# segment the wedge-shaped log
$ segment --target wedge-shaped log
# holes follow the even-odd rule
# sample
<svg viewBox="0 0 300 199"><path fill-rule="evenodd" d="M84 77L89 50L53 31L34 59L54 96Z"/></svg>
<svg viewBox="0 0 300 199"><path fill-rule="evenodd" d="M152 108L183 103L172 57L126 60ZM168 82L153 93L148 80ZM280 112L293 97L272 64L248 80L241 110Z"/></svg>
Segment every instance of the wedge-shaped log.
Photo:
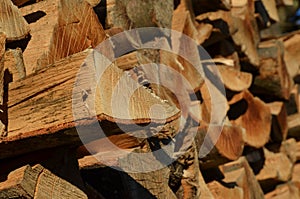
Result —
<svg viewBox="0 0 300 199"><path fill-rule="evenodd" d="M259 49L260 61L259 71L259 75L255 77L253 86L252 90L254 94L260 95L269 101L275 98L280 99L284 99L288 100L290 95L291 85L290 78L285 64L283 54L284 56L284 48L282 42L275 40L270 40L272 41L267 41L260 43Z"/></svg>
<svg viewBox="0 0 300 199"><path fill-rule="evenodd" d="M59 0L51 1L47 0L45 1L41 1L35 4L20 8L23 15L27 20L29 22L31 38L23 54L26 68L27 74L31 74L37 70L55 62L56 61L73 54L84 50L89 47L96 47L105 37L104 31L98 19L91 6L87 2L78 0L74 1L66 0Z"/></svg>
<svg viewBox="0 0 300 199"><path fill-rule="evenodd" d="M253 96L248 90L246 90L234 96L229 102L230 106L230 110L228 112L229 119L232 120L233 125L239 125L245 129L245 135L244 139L247 144L251 146L259 148L265 145L269 140L270 135L271 131L271 112L268 106L262 101L258 98Z"/></svg>
<svg viewBox="0 0 300 199"><path fill-rule="evenodd" d="M288 182L288 183L280 185L277 186L275 190L266 194L265 197L267 199L299 199L300 197L300 193L299 188L300 190L300 186L299 182Z"/></svg>
<svg viewBox="0 0 300 199"><path fill-rule="evenodd" d="M245 54L250 63L255 66L259 66L259 59L257 51L257 47L259 42L258 28L254 16L254 0L248 0L247 3L241 6L232 7L230 11L224 11L220 10L215 12L211 12L200 15L196 17L196 20L203 22L208 22L212 24L214 28L219 30L223 36L220 37L220 34L218 34L217 39L221 40L225 37L231 37L236 45L240 47L240 53Z"/></svg>
<svg viewBox="0 0 300 199"><path fill-rule="evenodd" d="M24 39L25 37L29 35L30 29L28 24L24 18L23 17L19 9L14 5L13 5L12 1L8 0L3 0L0 6L1 13L0 14L1 21L0 24L0 32L4 32L6 34L7 40L8 42L13 41Z"/></svg>
<svg viewBox="0 0 300 199"><path fill-rule="evenodd" d="M287 120L288 122L288 133L289 137L299 138L300 126L300 113L298 113L288 116Z"/></svg>
<svg viewBox="0 0 300 199"><path fill-rule="evenodd" d="M40 135L49 135L59 131L71 128L75 126L74 120L78 119L78 125L83 124L87 125L91 123L95 117L99 120L107 120L111 122L118 122L124 124L130 124L134 123L141 124L152 122L159 124L172 121L179 117L180 113L178 109L170 105L134 81L120 69L113 65L105 70L98 85L96 80L94 68L95 64L92 57L86 59L90 52L89 50L71 56L44 69L34 75L30 75L20 81L11 83L9 88L8 111L8 136L2 140L3 144L2 147L5 147L4 142L12 142L19 139L32 137ZM129 96L131 97L127 108L130 114L126 115L119 109L113 111L111 106L124 107L123 100L119 101L122 105L114 104L112 100L113 94L117 94L124 91L124 96L129 95L131 91L127 89L134 88L138 89ZM165 108L165 114L151 116L149 110L155 104ZM70 129L69 135L75 136L70 142L76 141L76 130ZM122 89L114 90L122 76L124 83L118 86L123 86ZM78 82L74 88L76 76L82 80ZM72 103L79 105L72 109ZM57 73L57 69L65 72L63 73ZM2 156L6 156L5 152L3 148ZM43 146L37 144L37 148ZM35 149L23 149L26 151ZM80 67L83 70L79 71ZM43 147L50 147L50 145Z"/></svg>
<svg viewBox="0 0 300 199"><path fill-rule="evenodd" d="M203 169L208 169L225 163L231 160L237 160L242 154L244 146L244 138L245 130L239 126L233 125L228 121L222 126L211 126L209 127L202 122L202 124L199 129L196 139L197 146L201 151L200 147L209 149L209 146L215 142L215 146L211 148L211 151L204 157L200 158L200 167ZM216 137L217 133L222 127L222 130L219 136L220 137ZM210 138L205 140L205 136L207 136Z"/></svg>
<svg viewBox="0 0 300 199"><path fill-rule="evenodd" d="M247 89L251 86L252 80L252 74L236 70L236 69L230 66L222 65L217 65L222 78L222 80L226 88L232 91L239 92L240 92Z"/></svg>
<svg viewBox="0 0 300 199"><path fill-rule="evenodd" d="M287 114L285 106L286 105L282 102L272 102L274 103L269 103L266 105L270 108L272 116L272 120L271 137L271 141L274 142L280 142L286 139L288 133Z"/></svg>
<svg viewBox="0 0 300 199"><path fill-rule="evenodd" d="M263 199L264 197L263 193L256 179L254 174L245 157L241 157L241 158L233 162L228 163L219 167L224 176L224 179L222 179L222 185L215 182L214 180L213 183L209 183L209 188L212 188L217 185L217 190L222 190L222 195L215 191L213 193L216 198L228 198L228 196L232 196L233 194L237 195L232 197L237 198L243 198L248 199L252 198ZM230 189L226 188L226 185L232 188ZM235 183L234 188L231 184L232 184Z"/></svg>
<svg viewBox="0 0 300 199"><path fill-rule="evenodd" d="M75 186L52 173L48 170L44 168L40 165L36 165L32 167L28 165L16 170L10 173L7 180L3 182L0 182L0 198L35 198L39 199L46 198L80 198L85 199L87 198L86 194Z"/></svg>
<svg viewBox="0 0 300 199"><path fill-rule="evenodd" d="M292 176L292 169L293 165L292 163L287 156L283 153L275 153L271 152L266 149L264 149L265 162L263 167L257 175L256 177L257 179L260 183L264 191L272 190L276 185L282 182L286 182L290 180Z"/></svg>
<svg viewBox="0 0 300 199"><path fill-rule="evenodd" d="M169 0L163 1L159 1L147 0L142 3L138 1L134 0L109 0L107 2L108 18L107 16L108 27L120 27L126 30L133 28L146 27L154 27L171 28L171 23L173 8L173 1Z"/></svg>

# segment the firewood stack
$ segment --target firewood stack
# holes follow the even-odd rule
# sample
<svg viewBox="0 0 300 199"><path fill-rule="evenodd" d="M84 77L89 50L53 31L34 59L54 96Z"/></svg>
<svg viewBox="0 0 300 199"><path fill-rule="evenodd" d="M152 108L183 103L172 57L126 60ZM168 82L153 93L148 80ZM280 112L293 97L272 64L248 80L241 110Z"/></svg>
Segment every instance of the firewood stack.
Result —
<svg viewBox="0 0 300 199"><path fill-rule="evenodd" d="M256 199L300 199L300 32L287 21L298 8L297 1L288 0L104 0L2 0L0 7L0 158L0 198L163 198ZM97 60L89 59L89 55L103 43L118 35L127 35L122 42L139 43L123 32L142 27L153 27L171 29L192 38L196 45L187 46L172 37L171 32L165 31L156 38L169 48L177 44L187 49L192 60L198 60L208 80L199 74L192 63L177 54L161 49L134 49L118 57L106 69L99 80L94 78L94 74L81 74L87 67L95 65ZM151 165L156 158L154 151L160 150L176 141L175 147L180 148L175 159L163 167L151 171ZM120 80L124 81L118 92L126 96L130 86L139 88L132 95L127 107L119 107L133 113L128 117L112 110L115 90ZM150 63L166 65L179 73L181 77L173 76L167 71L148 69ZM164 110L164 115L148 112L154 105ZM93 139L83 142L77 127L85 129L85 136ZM182 76L189 82L191 89L187 91L180 90L184 83ZM135 155L152 154L144 163ZM95 125L100 125L105 135L98 137ZM220 75L224 91L212 79L216 78ZM211 58L199 54L200 45L206 50ZM180 101L189 102L190 111L186 112ZM180 126L183 119L189 128L186 132ZM150 81L150 76L155 76L155 71L160 78ZM214 143L212 148L206 147L208 137L210 143ZM90 115L90 107L95 107L94 115ZM111 48L107 48L105 53L114 53ZM134 168L148 172L133 172ZM115 147L129 153L124 155ZM209 150L203 155L203 146ZM84 104L74 108L74 103ZM78 77L84 78L81 82L76 81ZM149 136L142 139L138 134ZM214 136L219 130L221 135ZM80 83L79 89L74 88ZM171 155L166 151L165 156ZM221 104L216 106L215 101Z"/></svg>

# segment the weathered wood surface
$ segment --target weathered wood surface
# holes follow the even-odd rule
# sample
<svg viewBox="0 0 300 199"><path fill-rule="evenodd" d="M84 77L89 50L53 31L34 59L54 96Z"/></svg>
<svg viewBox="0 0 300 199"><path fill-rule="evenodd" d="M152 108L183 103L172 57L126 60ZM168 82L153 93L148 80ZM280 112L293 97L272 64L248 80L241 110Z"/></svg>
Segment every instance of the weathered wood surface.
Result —
<svg viewBox="0 0 300 199"><path fill-rule="evenodd" d="M66 181L60 178L41 166L42 165L36 165L32 167L28 165L16 170L10 173L7 180L3 182L0 182L0 198L35 198L39 199L46 198L87 198L86 194L78 188Z"/></svg>
<svg viewBox="0 0 300 199"><path fill-rule="evenodd" d="M29 22L31 38L24 52L24 58L27 74L31 74L37 70L40 69L61 59L68 56L84 50L90 47L96 47L105 37L104 31L98 19L91 6L87 2L78 0L73 1L67 0L58 0L52 1L46 0L24 7L20 9L23 15Z"/></svg>

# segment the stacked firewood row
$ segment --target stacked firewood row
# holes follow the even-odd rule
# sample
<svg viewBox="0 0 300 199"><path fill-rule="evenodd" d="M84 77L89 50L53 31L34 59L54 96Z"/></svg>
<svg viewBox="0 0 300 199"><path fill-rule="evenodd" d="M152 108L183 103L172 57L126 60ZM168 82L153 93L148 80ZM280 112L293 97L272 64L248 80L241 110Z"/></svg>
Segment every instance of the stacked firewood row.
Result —
<svg viewBox="0 0 300 199"><path fill-rule="evenodd" d="M300 199L300 32L287 22L298 6L296 1L289 0L100 0L4 0L0 6L0 154L0 198L186 198L235 198ZM175 53L160 49L138 49L131 45L149 41L137 41L124 31L145 27L154 27L170 29L182 34L174 38L170 32L164 30L155 38L168 49L176 45L188 51L192 63ZM97 80L94 74L81 72L88 67L103 63L89 58L95 48L116 36L124 42L131 51L121 56L108 47L105 52L117 57ZM157 158L153 152L175 142L177 154L172 162L164 167L146 172L132 172L132 168L148 171L152 160ZM114 93L126 96L131 92L129 87L137 87L136 91L131 93L129 107L118 107L130 111L131 117L113 110ZM158 67L156 71L148 67L152 64L164 64L181 75L175 76ZM153 154L146 163L140 162L134 154ZM163 115L149 113L155 105L165 110ZM195 45L185 46L183 34L194 40ZM92 139L83 143L77 127L84 129L84 136ZM206 77L200 75L193 63L201 65ZM99 136L94 124L101 126L106 136ZM199 49L202 45L211 58L201 55ZM191 89L185 91L183 79L187 80ZM180 129L181 121L186 121L187 131ZM217 75L226 90L219 89ZM118 91L114 89L122 79L123 83ZM208 154L202 154L203 146L208 148ZM145 139L133 135L149 135ZM89 107L96 107L92 116ZM126 156L115 147L128 152ZM213 147L205 146L208 142L213 143ZM77 82L79 76L83 81ZM146 126L151 122L151 127Z"/></svg>

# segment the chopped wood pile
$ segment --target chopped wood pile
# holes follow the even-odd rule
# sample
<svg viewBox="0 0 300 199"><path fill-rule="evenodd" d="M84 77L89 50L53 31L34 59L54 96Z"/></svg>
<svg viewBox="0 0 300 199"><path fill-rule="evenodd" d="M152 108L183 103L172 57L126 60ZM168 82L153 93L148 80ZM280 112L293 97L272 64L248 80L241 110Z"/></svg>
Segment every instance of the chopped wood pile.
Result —
<svg viewBox="0 0 300 199"><path fill-rule="evenodd" d="M118 198L201 199L300 199L300 31L287 21L298 8L298 1L288 0L88 0L2 0L0 16L0 198L85 198L114 199ZM110 62L92 56L100 51L116 58ZM133 29L161 30L160 34L142 30L137 37L131 35ZM89 71L96 67L104 68L99 79ZM149 46L159 43L164 49L138 48L141 43ZM175 47L186 50L186 57L169 50ZM184 43L184 34L193 40L193 45ZM154 43L147 41L152 33L156 34ZM204 48L208 55L201 54ZM111 46L100 46L109 42ZM154 165L161 160L161 166ZM204 74L196 70L200 67ZM125 99L130 94L129 100Z"/></svg>

